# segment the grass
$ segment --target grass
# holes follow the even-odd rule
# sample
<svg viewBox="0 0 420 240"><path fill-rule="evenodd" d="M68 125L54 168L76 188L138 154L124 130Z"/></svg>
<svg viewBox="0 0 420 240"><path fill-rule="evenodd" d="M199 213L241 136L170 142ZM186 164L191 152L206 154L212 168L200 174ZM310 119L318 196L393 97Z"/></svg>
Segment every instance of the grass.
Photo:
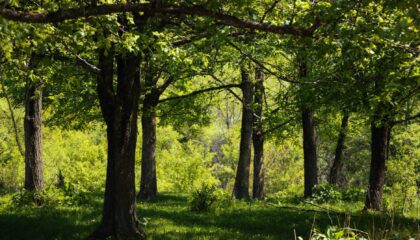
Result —
<svg viewBox="0 0 420 240"><path fill-rule="evenodd" d="M418 218L390 217L384 214L372 213L364 213L353 210L348 214L343 212L335 213L322 210L312 205L274 205L264 202L222 201L213 211L205 213L194 213L189 210L188 195L162 194L155 202L138 202L138 214L142 221L147 221L146 230L150 239L174 240L179 239L267 239L286 240L295 239L295 234L307 240L313 227L324 230L330 225L349 226L369 233L372 239L383 239L385 232L388 232L387 239L419 239L418 230ZM20 240L73 239L83 239L99 225L101 209L101 194L93 194L88 204L77 206L14 207L9 204L7 195L0 198L0 239ZM333 207L344 209L343 205ZM331 207L326 204L322 207ZM355 204L360 210L359 205Z"/></svg>

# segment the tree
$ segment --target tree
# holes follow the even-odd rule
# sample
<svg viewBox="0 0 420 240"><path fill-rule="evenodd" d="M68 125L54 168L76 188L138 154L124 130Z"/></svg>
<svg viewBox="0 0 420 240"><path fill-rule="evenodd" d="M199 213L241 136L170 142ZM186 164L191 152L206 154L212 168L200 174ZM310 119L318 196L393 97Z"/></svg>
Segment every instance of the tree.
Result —
<svg viewBox="0 0 420 240"><path fill-rule="evenodd" d="M24 48L25 44L21 41L11 41L8 37L4 36L11 46L4 46L0 51L0 61L9 66L8 71L14 73L13 78L5 81L1 77L2 83L2 89L7 99L9 108L15 131L16 142L20 151L24 158L25 165L24 184L24 188L29 191L34 191L38 192L42 190L44 185L43 170L42 127L42 88L43 82L36 73L41 64L42 59L35 54L38 49L34 48L29 50ZM6 83L15 93L16 97L14 101L16 105L24 104L25 114L23 123L24 129L24 152L21 148L17 128L18 123L16 122L13 111L12 102L6 91ZM35 41L39 40L30 32L24 32L17 26L13 24L4 24L4 33L15 30L20 35L27 37L33 37ZM22 81L23 78L26 83L23 90L24 94L18 94L23 91L21 86L16 82ZM13 48L20 49L14 51ZM15 68L12 71L10 68ZM43 32L43 30L38 31Z"/></svg>
<svg viewBox="0 0 420 240"><path fill-rule="evenodd" d="M141 172L140 190L139 195L140 199L149 200L156 198L157 194L156 158L156 113L159 102L159 98L170 85L174 81L174 77L170 77L160 86L158 86L158 81L161 74L159 71L152 70L152 65L157 63L146 61L145 65L147 66L144 72L145 84L144 88L145 94L142 103L142 116L141 120L142 128L142 149Z"/></svg>
<svg viewBox="0 0 420 240"><path fill-rule="evenodd" d="M253 118L253 111L252 106L253 102L254 86L252 78L250 76L250 69L245 66L241 66L240 72L241 76L241 88L243 96L242 97L242 120L241 133L240 148L240 152L233 193L234 197L238 199L249 199L249 176L250 170L251 148L252 140Z"/></svg>
<svg viewBox="0 0 420 240"><path fill-rule="evenodd" d="M26 80L25 101L24 133L25 143L25 175L24 188L30 191L41 191L43 187L43 178L42 135L42 82L38 81L32 81L30 77ZM33 56L29 60L28 68L31 70L36 66L37 59Z"/></svg>
<svg viewBox="0 0 420 240"><path fill-rule="evenodd" d="M141 239L145 238L145 232L139 228L136 212L134 173L135 152L137 136L137 126L138 104L140 93L140 74L139 69L141 57L134 53L119 54L115 55L117 67L117 88L114 92L113 82L114 70L114 53L108 49L107 53L103 48L99 54L99 66L101 70L100 74L97 78L98 84L97 88L102 112L107 128L108 154L107 174L102 222L98 229L90 237L94 239L104 239L112 235L117 239L132 239L136 238Z"/></svg>
<svg viewBox="0 0 420 240"><path fill-rule="evenodd" d="M97 90L102 114L107 127L107 138L108 150L107 171L102 222L100 226L92 233L91 238L105 239L111 236L121 240L130 239L144 239L146 236L144 231L138 224L136 209L135 192L135 175L134 166L138 127L137 126L138 111L140 92L140 68L141 58L140 53L129 49L121 49L119 53L115 51L114 46L107 48L103 47L99 51L98 59L100 72L97 78ZM141 32L149 15L145 15L133 14L137 31ZM127 31L132 30L134 26L127 21L127 16L122 15L118 20L121 27ZM114 60L116 63L116 74L117 80L116 87L114 90ZM109 35L104 31L103 39ZM120 28L119 35L123 34Z"/></svg>
<svg viewBox="0 0 420 240"><path fill-rule="evenodd" d="M313 193L313 189L318 183L317 146L317 140L315 128L314 115L313 111L308 106L307 108L308 103L302 103L303 105L301 110L301 114L303 134L303 141L304 163L304 197L311 197ZM303 79L307 76L307 67L306 63L303 59L299 59L299 77Z"/></svg>
<svg viewBox="0 0 420 240"><path fill-rule="evenodd" d="M154 199L157 195L156 157L156 109L161 92L159 92L157 88L153 88L150 93L146 94L143 103L143 110L141 119L142 129L142 151L141 170L141 174L140 191L138 196L142 199L147 200ZM154 87L150 84L153 84L153 79L146 79L147 87Z"/></svg>
<svg viewBox="0 0 420 240"><path fill-rule="evenodd" d="M337 38L345 50L342 51L341 60L337 60L337 70L343 73L347 87L342 90L346 105L369 116L369 123L371 130L371 159L368 189L365 204L365 209L380 210L382 206L382 197L386 173L386 163L388 156L388 151L391 135L392 122L404 115L405 103L411 99L416 99L418 94L418 77L416 77L418 56L414 49L417 45L413 43L413 39L419 39L415 36L417 30L412 19L417 13L412 4L390 2L361 3L356 6L359 11L352 11L346 16L347 20L340 23L337 30L339 37Z"/></svg>
<svg viewBox="0 0 420 240"><path fill-rule="evenodd" d="M254 167L253 190L253 199L262 199L265 197L264 186L264 171L265 173L264 164L264 143L263 120L263 109L264 87L264 78L261 67L256 69L255 76L256 82L255 82L253 118L254 120L252 138L253 136L254 158Z"/></svg>
<svg viewBox="0 0 420 240"><path fill-rule="evenodd" d="M311 197L313 193L313 189L318 183L318 168L317 163L316 134L314 126L314 115L312 111L308 109L303 109L302 112L303 141L304 161L304 197Z"/></svg>
<svg viewBox="0 0 420 240"><path fill-rule="evenodd" d="M338 183L339 177L341 173L342 164L343 152L345 148L345 141L349 118L349 114L347 112L342 116L341 127L339 133L336 147L335 152L335 156L334 158L332 167L331 167L328 180L330 184L335 185Z"/></svg>
<svg viewBox="0 0 420 240"><path fill-rule="evenodd" d="M391 128L388 121L387 117L383 118L379 115L375 115L371 124L371 160L369 180L369 187L365 203L365 209L381 210L382 206L382 201L383 187L385 182L386 162L388 158L389 141Z"/></svg>

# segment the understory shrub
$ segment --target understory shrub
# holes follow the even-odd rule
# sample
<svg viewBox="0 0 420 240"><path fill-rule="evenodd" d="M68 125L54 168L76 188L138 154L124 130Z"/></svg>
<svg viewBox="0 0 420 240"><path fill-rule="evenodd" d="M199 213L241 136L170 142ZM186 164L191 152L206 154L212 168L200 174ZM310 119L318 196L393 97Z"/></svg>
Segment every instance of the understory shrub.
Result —
<svg viewBox="0 0 420 240"><path fill-rule="evenodd" d="M210 209L217 199L216 188L215 186L210 185L206 184L202 184L202 185L199 189L195 190L192 194L192 198L190 202L191 211L196 212L204 212L210 210Z"/></svg>
<svg viewBox="0 0 420 240"><path fill-rule="evenodd" d="M1 181L0 182L0 196L4 194L6 192L6 188L5 184Z"/></svg>
<svg viewBox="0 0 420 240"><path fill-rule="evenodd" d="M365 197L367 192L366 188L360 187L351 187L341 190L334 186L327 184L323 185L318 185L314 187L314 191L313 200L319 203L331 203L336 202L341 200L346 202L350 202L363 201Z"/></svg>
<svg viewBox="0 0 420 240"><path fill-rule="evenodd" d="M157 166L156 168L158 181L159 179L158 191L163 192L185 192L190 193L199 188L204 183L212 185L220 184L219 182L212 173L212 165L213 153L207 152L206 145L198 141L191 141L181 142L182 135L178 133L171 127L166 127L157 130L160 137L157 142L156 151Z"/></svg>
<svg viewBox="0 0 420 240"><path fill-rule="evenodd" d="M314 187L313 192L314 190L313 199L314 201L320 203L338 202L341 198L341 192L335 187L331 185L318 185Z"/></svg>
<svg viewBox="0 0 420 240"><path fill-rule="evenodd" d="M310 240L367 240L367 234L363 232L359 231L355 229L345 228L339 228L335 226L331 226L327 228L325 233L322 232L317 229L312 229L313 232L310 238Z"/></svg>
<svg viewBox="0 0 420 240"><path fill-rule="evenodd" d="M21 206L32 205L30 206L37 205L41 205L45 203L46 199L44 192L41 192L29 191L25 189L21 189L12 195L11 201L14 206Z"/></svg>
<svg viewBox="0 0 420 240"><path fill-rule="evenodd" d="M344 201L352 202L359 201L363 201L366 196L367 190L366 188L360 187L351 187L344 189L341 193L341 199Z"/></svg>
<svg viewBox="0 0 420 240"><path fill-rule="evenodd" d="M78 191L72 184L66 184L63 188L59 188L51 186L39 192L31 191L25 190L27 189L22 189L13 194L11 200L11 204L15 206L29 206L52 205L79 205L86 204L89 199L86 193Z"/></svg>

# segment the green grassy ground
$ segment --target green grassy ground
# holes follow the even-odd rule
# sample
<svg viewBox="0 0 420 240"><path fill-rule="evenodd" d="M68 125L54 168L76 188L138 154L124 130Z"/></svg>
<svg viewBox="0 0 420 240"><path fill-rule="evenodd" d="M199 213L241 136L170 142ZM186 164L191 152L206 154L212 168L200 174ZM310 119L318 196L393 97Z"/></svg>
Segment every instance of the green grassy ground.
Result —
<svg viewBox="0 0 420 240"><path fill-rule="evenodd" d="M140 218L147 221L146 230L150 239L267 239L286 240L295 239L295 234L307 239L313 226L322 230L331 225L348 226L364 231L369 232L372 239L383 239L384 232L388 232L387 239L401 239L418 238L418 218L411 218L391 217L381 214L369 214L354 210L350 214L329 212L310 205L284 206L275 206L266 202L223 201L213 211L206 213L193 213L189 211L188 198L184 195L163 194L157 201L150 203L138 203L138 210ZM7 202L7 197L2 197L0 209L0 239L18 240L75 239L83 239L96 227L100 220L101 204L101 195L97 194L92 197L88 204L78 206L11 207ZM346 206L352 209L361 209L360 204ZM331 206L335 208L345 209L346 204ZM326 205L322 207L330 207Z"/></svg>

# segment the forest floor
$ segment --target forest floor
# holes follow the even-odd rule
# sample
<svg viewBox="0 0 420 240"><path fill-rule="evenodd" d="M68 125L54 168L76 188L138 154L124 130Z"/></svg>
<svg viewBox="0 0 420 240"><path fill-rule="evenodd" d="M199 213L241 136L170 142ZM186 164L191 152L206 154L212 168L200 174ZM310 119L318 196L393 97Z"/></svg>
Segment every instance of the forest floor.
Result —
<svg viewBox="0 0 420 240"><path fill-rule="evenodd" d="M265 201L250 202L238 201L221 201L212 211L205 213L194 213L189 210L188 195L162 194L155 202L138 202L138 209L139 217L142 222L146 222L146 230L150 239L261 239L292 240L299 236L308 239L312 229L319 229L323 231L329 226L350 227L369 233L371 239L419 239L419 218L390 217L389 215L376 213L362 213L362 203L314 206L309 204L287 205L275 205ZM39 207L22 206L18 207L5 204L7 197L0 197L0 239L14 240L83 239L99 224L101 209L101 194L94 194L87 204L77 205L47 205Z"/></svg>

